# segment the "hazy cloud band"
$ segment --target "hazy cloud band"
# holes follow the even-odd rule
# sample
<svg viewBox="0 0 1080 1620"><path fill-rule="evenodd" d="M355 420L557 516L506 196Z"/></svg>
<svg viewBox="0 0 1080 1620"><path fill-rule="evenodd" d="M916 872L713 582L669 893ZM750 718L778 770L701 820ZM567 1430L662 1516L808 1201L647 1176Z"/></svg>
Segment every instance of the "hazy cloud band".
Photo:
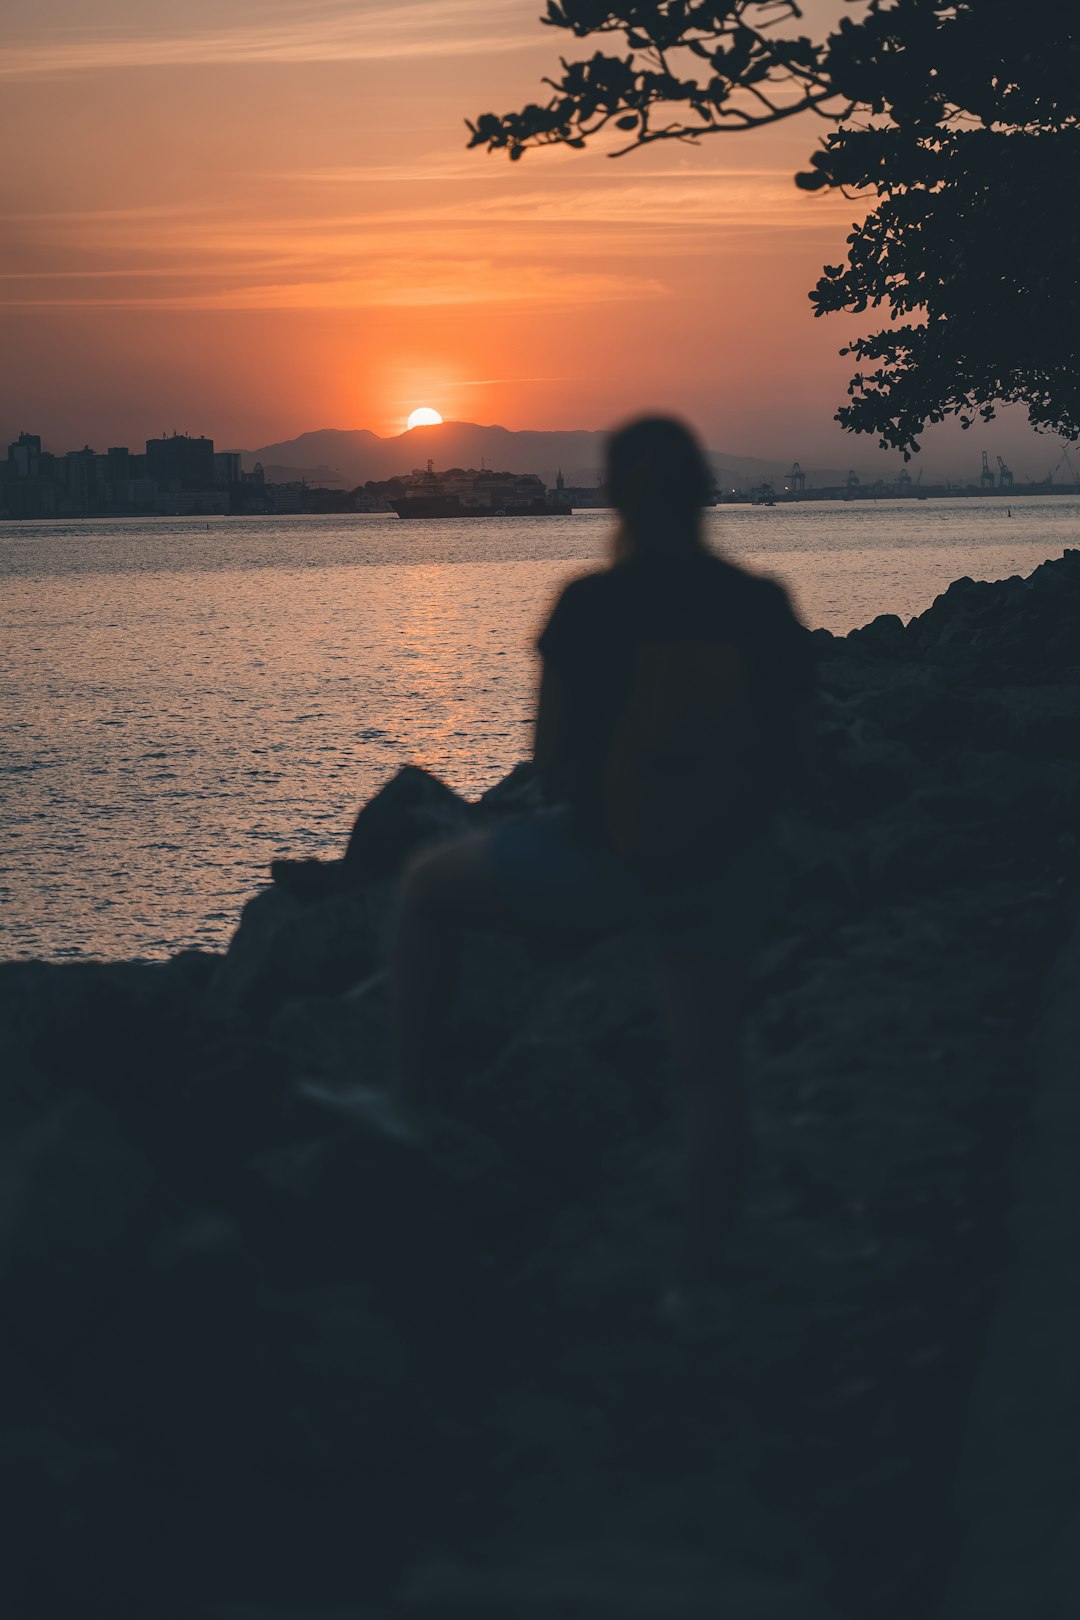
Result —
<svg viewBox="0 0 1080 1620"><path fill-rule="evenodd" d="M506 3L478 7L474 0L416 0L411 5L401 1L360 12L356 5L303 16L251 21L225 29L205 30L188 34L72 38L8 44L0 58L0 79L26 79L133 68L384 60L419 56L503 53L533 47L536 39L520 27L511 31L513 19L521 20L518 8Z"/></svg>

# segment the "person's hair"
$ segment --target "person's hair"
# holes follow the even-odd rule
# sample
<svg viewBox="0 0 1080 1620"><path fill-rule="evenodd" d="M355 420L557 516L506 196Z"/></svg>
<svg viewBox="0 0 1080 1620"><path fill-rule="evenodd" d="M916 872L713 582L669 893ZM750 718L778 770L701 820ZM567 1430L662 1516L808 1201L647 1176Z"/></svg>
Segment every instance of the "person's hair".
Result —
<svg viewBox="0 0 1080 1620"><path fill-rule="evenodd" d="M607 446L607 486L611 502L623 518L615 547L616 559L684 555L700 547L700 511L712 490L713 478L696 438L686 426L674 419L660 417L635 420L613 434Z"/></svg>

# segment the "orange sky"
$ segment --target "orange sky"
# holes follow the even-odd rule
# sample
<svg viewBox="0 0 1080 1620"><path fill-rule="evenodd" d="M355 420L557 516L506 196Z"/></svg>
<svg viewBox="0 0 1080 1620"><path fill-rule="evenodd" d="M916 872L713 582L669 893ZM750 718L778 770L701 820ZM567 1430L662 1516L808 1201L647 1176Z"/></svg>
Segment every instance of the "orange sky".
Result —
<svg viewBox="0 0 1080 1620"><path fill-rule="evenodd" d="M823 261L839 259L853 203L798 193L790 177L822 130L817 122L609 160L599 153L538 152L517 163L464 150L463 118L532 100L567 37L536 24L542 0L318 0L305 6L272 0L37 0L4 23L0 275L0 441L24 428L41 431L52 448L131 443L174 427L247 448L331 425L397 432L414 405L432 404L445 416L521 428L604 427L636 408L677 409L696 422L712 449L837 466L872 462L872 445L843 436L830 420L848 375L837 351L851 330L843 317L815 323L805 296ZM1022 469L1026 431L1003 427L974 441L948 428L928 442L928 461L964 469L983 445L1006 447ZM810 21L840 13L839 0L815 0ZM1057 457L1050 442L1031 453L1033 472Z"/></svg>

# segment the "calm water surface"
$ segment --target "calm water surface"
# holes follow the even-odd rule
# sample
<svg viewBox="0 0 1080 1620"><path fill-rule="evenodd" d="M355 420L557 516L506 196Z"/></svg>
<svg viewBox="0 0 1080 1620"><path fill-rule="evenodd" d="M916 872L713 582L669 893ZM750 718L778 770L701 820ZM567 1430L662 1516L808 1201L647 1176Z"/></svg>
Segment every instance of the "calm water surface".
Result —
<svg viewBox="0 0 1080 1620"><path fill-rule="evenodd" d="M532 641L560 583L606 556L611 515L589 511L564 519L410 523L369 516L119 521L0 526L0 957L161 956L184 945L223 946L274 856L339 853L358 805L404 762L419 762L468 795L480 793L527 753L535 677ZM1013 502L966 500L723 509L708 515L710 536L734 558L784 580L807 623L842 632L881 613L917 614L955 577L994 578L1025 571L1080 540L1080 502L1050 496Z"/></svg>

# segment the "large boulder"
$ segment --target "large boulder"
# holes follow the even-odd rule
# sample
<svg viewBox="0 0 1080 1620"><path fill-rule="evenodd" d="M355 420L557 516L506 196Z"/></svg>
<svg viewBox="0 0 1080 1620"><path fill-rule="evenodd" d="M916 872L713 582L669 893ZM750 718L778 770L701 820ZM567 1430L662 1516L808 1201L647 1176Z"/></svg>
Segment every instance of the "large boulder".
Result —
<svg viewBox="0 0 1080 1620"><path fill-rule="evenodd" d="M478 808L464 800L432 774L412 764L403 768L359 810L343 857L339 860L303 859L279 859L272 863L271 872L275 885L297 899L307 901L328 899L371 882L395 878L409 858L426 845L461 835L477 825ZM511 796L518 791L516 785L508 785ZM492 791L497 796L505 784Z"/></svg>
<svg viewBox="0 0 1080 1620"><path fill-rule="evenodd" d="M276 885L246 903L238 929L211 985L215 998L234 1005L263 1023L283 1001L305 995L339 994L373 972L379 960L387 897L373 888L351 887L317 900L302 900Z"/></svg>
<svg viewBox="0 0 1080 1620"><path fill-rule="evenodd" d="M958 657L964 660L964 674L990 685L1031 683L1060 678L1080 668L1076 629L1080 608L1080 550L1066 550L1062 558L1045 561L1028 577L995 582L955 581L909 628L915 652L929 663L954 665Z"/></svg>
<svg viewBox="0 0 1080 1620"><path fill-rule="evenodd" d="M351 882L394 878L409 858L426 845L460 835L474 828L477 810L433 775L416 766L406 766L359 811L344 856L345 874Z"/></svg>
<svg viewBox="0 0 1080 1620"><path fill-rule="evenodd" d="M543 802L539 775L532 762L522 761L515 765L507 775L480 797L479 806L482 812L492 813L498 816L527 813L541 809Z"/></svg>

